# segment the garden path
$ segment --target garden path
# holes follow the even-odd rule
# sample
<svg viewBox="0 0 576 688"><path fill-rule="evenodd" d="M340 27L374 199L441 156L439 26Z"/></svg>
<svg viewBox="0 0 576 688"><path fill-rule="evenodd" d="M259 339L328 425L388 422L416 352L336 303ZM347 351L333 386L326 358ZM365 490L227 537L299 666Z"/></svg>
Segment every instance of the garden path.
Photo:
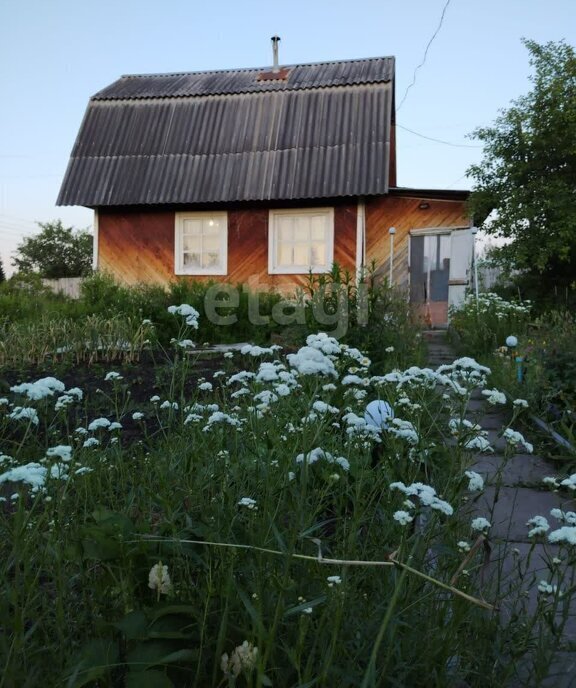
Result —
<svg viewBox="0 0 576 688"><path fill-rule="evenodd" d="M509 424L506 413L488 405L478 389L473 395L468 406L468 417L488 432L488 438L494 449L494 454L476 454L471 468L484 476L486 487L481 495L469 503L468 517L484 516L492 523L489 540L491 548L491 568L498 577L500 593L504 596L502 612L505 618L521 610L513 609L514 591L519 588L525 591L525 612L532 613L538 604L538 583L551 579L550 568L552 559L560 553L556 545L536 543L529 539L527 521L535 515L545 516L552 524L556 521L550 517L550 509L575 510L574 502L558 493L542 489L542 479L547 476L555 476L560 473L552 463L535 454L518 453L506 459L504 455L505 442L499 437L500 431ZM546 688L568 688L576 685L576 652L560 652L555 655L551 673L541 685ZM424 334L428 345L428 365L434 367L453 362L456 356L446 337L446 332L431 331ZM572 595L573 601L567 612L567 620L563 629L563 645L576 643L576 597ZM530 668L526 665L520 679L509 688L532 687ZM571 566L567 573L567 582L572 580Z"/></svg>

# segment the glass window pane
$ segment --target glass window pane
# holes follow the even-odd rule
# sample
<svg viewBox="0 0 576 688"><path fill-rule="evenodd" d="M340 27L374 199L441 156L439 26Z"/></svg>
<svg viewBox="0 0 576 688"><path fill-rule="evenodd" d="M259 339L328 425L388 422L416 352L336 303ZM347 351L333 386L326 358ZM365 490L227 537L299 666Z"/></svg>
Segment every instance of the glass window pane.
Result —
<svg viewBox="0 0 576 688"><path fill-rule="evenodd" d="M218 252L220 247L220 236L204 236L202 244L203 250L204 252L213 251Z"/></svg>
<svg viewBox="0 0 576 688"><path fill-rule="evenodd" d="M192 235L183 235L183 247L184 251L195 251L199 252L201 244L200 243L200 237Z"/></svg>
<svg viewBox="0 0 576 688"><path fill-rule="evenodd" d="M294 244L294 265L305 266L310 266L309 252L309 246L306 242L306 244Z"/></svg>
<svg viewBox="0 0 576 688"><path fill-rule="evenodd" d="M309 241L310 237L310 223L308 217L303 217L299 218L295 218L294 240L301 243Z"/></svg>
<svg viewBox="0 0 576 688"><path fill-rule="evenodd" d="M202 256L202 268L214 268L220 266L219 253L214 251L210 251L208 252L204 252Z"/></svg>
<svg viewBox="0 0 576 688"><path fill-rule="evenodd" d="M183 219L183 235L200 235L202 228L202 221L197 219Z"/></svg>
<svg viewBox="0 0 576 688"><path fill-rule="evenodd" d="M311 247L311 257L312 265L327 267L326 252L326 244L319 242L314 242Z"/></svg>
<svg viewBox="0 0 576 688"><path fill-rule="evenodd" d="M325 241L326 224L327 224L325 216L311 216L311 239L314 241Z"/></svg>
<svg viewBox="0 0 576 688"><path fill-rule="evenodd" d="M293 265L292 252L292 244L279 244L277 252L277 262L278 266L289 266Z"/></svg>
<svg viewBox="0 0 576 688"><path fill-rule="evenodd" d="M291 217L283 216L277 216L276 220L277 224L277 234L279 242L289 241L293 241L293 220Z"/></svg>
<svg viewBox="0 0 576 688"><path fill-rule="evenodd" d="M205 220L202 227L202 232L204 236L219 236L220 232L219 222L216 220Z"/></svg>
<svg viewBox="0 0 576 688"><path fill-rule="evenodd" d="M200 267L200 252L184 252L183 257L183 265L188 268L196 268Z"/></svg>

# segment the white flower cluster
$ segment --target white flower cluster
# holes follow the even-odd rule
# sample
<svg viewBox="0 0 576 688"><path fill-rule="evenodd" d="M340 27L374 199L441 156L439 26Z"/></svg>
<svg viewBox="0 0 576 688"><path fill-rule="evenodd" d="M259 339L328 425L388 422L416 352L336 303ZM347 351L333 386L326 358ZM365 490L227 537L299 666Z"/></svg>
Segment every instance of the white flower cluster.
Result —
<svg viewBox="0 0 576 688"><path fill-rule="evenodd" d="M182 304L179 306L175 306L173 305L168 307L168 312L174 315L179 315L185 318L186 324L194 329L198 330L198 322L200 315L197 310L188 304Z"/></svg>
<svg viewBox="0 0 576 688"><path fill-rule="evenodd" d="M471 529L474 531L483 532L487 532L491 528L491 524L486 518L482 517L475 517L471 522Z"/></svg>
<svg viewBox="0 0 576 688"><path fill-rule="evenodd" d="M296 456L296 462L301 464L305 463L309 465L313 464L321 460L331 464L336 464L341 467L345 471L349 471L350 467L349 461L343 457L335 457L330 453L318 447L305 454L301 453Z"/></svg>
<svg viewBox="0 0 576 688"><path fill-rule="evenodd" d="M306 346L299 349L296 354L288 354L287 358L289 365L297 371L301 375L324 375L339 378L333 361L319 349L308 346Z"/></svg>
<svg viewBox="0 0 576 688"><path fill-rule="evenodd" d="M389 485L389 489L393 490L397 490L408 496L414 496L418 498L423 506L428 506L443 513L448 516L453 515L453 507L447 502L439 498L436 494L435 489L428 485L418 482L407 486L402 482L394 482Z"/></svg>
<svg viewBox="0 0 576 688"><path fill-rule="evenodd" d="M496 389L491 390L483 390L482 394L487 397L488 403L492 405L506 405L506 395L502 392Z"/></svg>
<svg viewBox="0 0 576 688"><path fill-rule="evenodd" d="M469 470L465 472L465 476L469 479L468 490L472 492L478 491L482 491L484 488L484 481L481 475L474 471Z"/></svg>
<svg viewBox="0 0 576 688"><path fill-rule="evenodd" d="M235 678L243 671L248 672L252 670L256 664L258 656L258 648L246 640L241 645L236 647L230 657L225 652L221 658L221 668L224 673Z"/></svg>
<svg viewBox="0 0 576 688"><path fill-rule="evenodd" d="M525 439L522 434L510 428L506 428L503 434L504 438L508 444L514 447L520 446L524 448L527 453L531 454L533 451L533 445L526 440Z"/></svg>
<svg viewBox="0 0 576 688"><path fill-rule="evenodd" d="M149 573L148 586L149 588L158 592L158 594L169 594L172 589L172 584L168 570L168 565L163 565L161 561L152 567Z"/></svg>
<svg viewBox="0 0 576 688"><path fill-rule="evenodd" d="M477 300L475 294L469 294L462 305L458 310L463 310L472 312L476 314L485 315L493 312L499 319L505 319L512 315L517 316L528 316L530 312L530 306L531 302L527 300L521 303L507 301L495 293L489 292L479 294Z"/></svg>
<svg viewBox="0 0 576 688"><path fill-rule="evenodd" d="M49 396L53 396L57 392L65 392L65 384L53 377L46 377L31 383L23 383L19 385L12 386L9 390L15 393L25 395L28 399L36 401L43 399Z"/></svg>

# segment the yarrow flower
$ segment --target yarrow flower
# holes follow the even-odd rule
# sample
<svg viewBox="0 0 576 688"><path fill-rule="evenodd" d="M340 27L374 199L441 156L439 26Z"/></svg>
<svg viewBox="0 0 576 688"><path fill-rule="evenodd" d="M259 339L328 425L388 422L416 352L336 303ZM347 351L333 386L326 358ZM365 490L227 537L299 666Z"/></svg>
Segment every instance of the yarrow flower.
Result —
<svg viewBox="0 0 576 688"><path fill-rule="evenodd" d="M200 316L199 312L194 308L188 304L182 304L179 306L169 306L167 310L170 313L174 315L178 314L185 318L186 324L194 329L198 330L198 320Z"/></svg>
<svg viewBox="0 0 576 688"><path fill-rule="evenodd" d="M402 526L406 526L413 521L413 517L411 516L409 512L402 510L398 510L393 514L393 518Z"/></svg>
<svg viewBox="0 0 576 688"><path fill-rule="evenodd" d="M328 587L332 587L335 585L340 585L342 581L341 577L337 575L332 575L334 576L329 576L327 577Z"/></svg>
<svg viewBox="0 0 576 688"><path fill-rule="evenodd" d="M471 522L471 529L475 531L484 532L491 528L491 524L486 518L482 517L476 517Z"/></svg>
<svg viewBox="0 0 576 688"><path fill-rule="evenodd" d="M31 423L35 425L39 425L39 419L37 411L35 409L28 407L22 407L16 406L8 416L8 418L15 420L27 420Z"/></svg>
<svg viewBox="0 0 576 688"><path fill-rule="evenodd" d="M67 445L59 445L54 447L48 448L46 452L46 456L50 458L53 457L59 457L62 461L66 462L70 462L72 458L72 447Z"/></svg>
<svg viewBox="0 0 576 688"><path fill-rule="evenodd" d="M528 537L533 537L544 534L548 531L550 527L548 522L546 518L538 515L528 520L526 524L528 526L532 526L531 530L528 533Z"/></svg>
<svg viewBox="0 0 576 688"><path fill-rule="evenodd" d="M258 648L246 640L241 645L236 647L230 657L225 652L221 658L221 668L224 673L231 676L236 677L243 671L247 672L253 669L256 664L258 655Z"/></svg>
<svg viewBox="0 0 576 688"><path fill-rule="evenodd" d="M474 471L469 470L465 472L465 476L469 479L468 490L472 492L477 491L482 491L484 488L484 481L481 475Z"/></svg>
<svg viewBox="0 0 576 688"><path fill-rule="evenodd" d="M168 565L163 565L161 561L152 567L149 573L148 588L158 591L158 596L161 594L169 594L172 589L172 585L168 570Z"/></svg>
<svg viewBox="0 0 576 688"><path fill-rule="evenodd" d="M507 443L514 447L523 446L526 452L530 454L533 452L533 445L527 441L525 439L522 434L510 428L508 428L504 431L503 436Z"/></svg>
<svg viewBox="0 0 576 688"><path fill-rule="evenodd" d="M29 400L40 400L48 396L52 396L57 392L65 392L65 384L53 377L44 377L32 383L23 383L19 385L13 386L10 389L12 392L25 395Z"/></svg>
<svg viewBox="0 0 576 688"><path fill-rule="evenodd" d="M104 379L106 381L119 381L123 379L123 377L120 373L113 371L107 373Z"/></svg>
<svg viewBox="0 0 576 688"><path fill-rule="evenodd" d="M557 586L550 585L547 581L541 580L538 586L538 592L547 595L552 594L556 594L557 590Z"/></svg>
<svg viewBox="0 0 576 688"><path fill-rule="evenodd" d="M248 497L243 497L245 498L240 499L238 503L239 506L242 506L246 507L251 510L257 510L257 504L256 500L253 499Z"/></svg>
<svg viewBox="0 0 576 688"><path fill-rule="evenodd" d="M486 396L489 404L494 405L499 405L497 404L506 405L506 398L505 394L495 389L490 390L482 390L482 395Z"/></svg>

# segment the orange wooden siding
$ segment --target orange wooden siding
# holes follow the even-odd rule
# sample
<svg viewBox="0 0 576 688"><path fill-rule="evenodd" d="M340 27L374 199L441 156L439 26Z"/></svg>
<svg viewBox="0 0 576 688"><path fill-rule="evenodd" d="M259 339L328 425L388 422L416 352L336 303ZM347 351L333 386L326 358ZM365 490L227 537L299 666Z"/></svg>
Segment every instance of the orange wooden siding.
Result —
<svg viewBox="0 0 576 688"><path fill-rule="evenodd" d="M389 228L395 226L394 251L393 283L402 287L408 287L408 256L410 231L414 229L466 227L470 224L464 201L443 201L421 198L403 198L389 196L366 199L366 262L369 266L371 261L375 261L378 275L389 276L390 241ZM420 209L419 205L424 202L430 206L426 209Z"/></svg>
<svg viewBox="0 0 576 688"><path fill-rule="evenodd" d="M175 211L157 210L139 211L100 209L98 219L98 268L129 284L154 283L165 285L176 279L186 279L200 281L227 281L233 283L273 286L282 289L305 284L307 275L268 275L268 208L228 209L228 276L195 276L177 277L174 272L174 247ZM334 259L343 269L355 271L356 235L356 203L348 204L339 204L334 207Z"/></svg>

